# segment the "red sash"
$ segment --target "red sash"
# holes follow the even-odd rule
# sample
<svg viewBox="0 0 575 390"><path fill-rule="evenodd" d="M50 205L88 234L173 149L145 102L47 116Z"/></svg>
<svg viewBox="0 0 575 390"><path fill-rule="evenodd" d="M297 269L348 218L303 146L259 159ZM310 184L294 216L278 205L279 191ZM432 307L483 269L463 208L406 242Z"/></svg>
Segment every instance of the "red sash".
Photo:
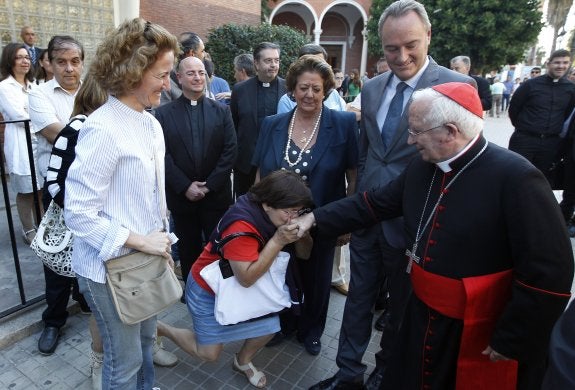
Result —
<svg viewBox="0 0 575 390"><path fill-rule="evenodd" d="M434 310L448 317L463 320L463 331L461 339L457 365L456 382L456 390L490 390L494 389L503 390L515 390L517 379L517 361L511 360L507 361L491 362L488 357L481 353L490 343L490 339L497 321L505 306L511 293L512 270L482 276L466 278L461 280L453 279L427 272L414 262L411 275L414 292L419 299Z"/></svg>

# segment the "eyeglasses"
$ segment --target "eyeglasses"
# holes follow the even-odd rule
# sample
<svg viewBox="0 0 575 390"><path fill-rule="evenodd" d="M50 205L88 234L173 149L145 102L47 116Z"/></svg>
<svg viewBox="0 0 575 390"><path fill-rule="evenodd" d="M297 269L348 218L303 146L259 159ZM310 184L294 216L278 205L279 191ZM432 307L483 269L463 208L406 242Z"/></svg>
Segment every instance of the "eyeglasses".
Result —
<svg viewBox="0 0 575 390"><path fill-rule="evenodd" d="M441 127L445 126L447 124L443 124L421 131L415 131L409 128L408 127L407 131L411 136L415 137L422 134L426 132L428 132Z"/></svg>
<svg viewBox="0 0 575 390"><path fill-rule="evenodd" d="M284 209L282 210L284 214L291 218L298 217L308 213L312 211L311 208L302 208L304 209L296 210L290 210Z"/></svg>

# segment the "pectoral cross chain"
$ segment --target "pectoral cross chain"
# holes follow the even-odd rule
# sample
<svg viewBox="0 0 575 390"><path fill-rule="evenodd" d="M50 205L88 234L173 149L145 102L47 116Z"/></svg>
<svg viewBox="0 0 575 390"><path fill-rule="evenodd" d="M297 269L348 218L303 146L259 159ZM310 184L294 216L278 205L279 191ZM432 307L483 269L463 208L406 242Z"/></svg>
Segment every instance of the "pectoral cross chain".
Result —
<svg viewBox="0 0 575 390"><path fill-rule="evenodd" d="M411 273L411 271L414 260L418 265L421 258L416 255L417 246L417 242L415 242L413 246L411 251L408 249L406 250L405 255L408 256L409 260L406 270L407 274Z"/></svg>

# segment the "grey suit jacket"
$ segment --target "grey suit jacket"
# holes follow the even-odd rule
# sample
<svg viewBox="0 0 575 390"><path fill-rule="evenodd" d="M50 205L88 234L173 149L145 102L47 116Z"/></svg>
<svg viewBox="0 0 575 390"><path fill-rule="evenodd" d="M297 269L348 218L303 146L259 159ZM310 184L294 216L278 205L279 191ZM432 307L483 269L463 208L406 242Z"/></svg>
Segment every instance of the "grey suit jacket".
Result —
<svg viewBox="0 0 575 390"><path fill-rule="evenodd" d="M384 186L400 174L417 151L415 147L407 144L408 113L409 101L405 107L400 124L392 138L389 146L385 149L381 136L381 131L377 123L376 115L383 101L385 88L393 73L387 72L368 81L362 89L361 105L362 117L360 128L359 150L358 191L365 191L375 187ZM474 79L440 66L430 57L428 66L417 83L416 90L448 82L456 81L469 83L475 85ZM405 247L402 218L382 222L384 236L393 247L400 248Z"/></svg>

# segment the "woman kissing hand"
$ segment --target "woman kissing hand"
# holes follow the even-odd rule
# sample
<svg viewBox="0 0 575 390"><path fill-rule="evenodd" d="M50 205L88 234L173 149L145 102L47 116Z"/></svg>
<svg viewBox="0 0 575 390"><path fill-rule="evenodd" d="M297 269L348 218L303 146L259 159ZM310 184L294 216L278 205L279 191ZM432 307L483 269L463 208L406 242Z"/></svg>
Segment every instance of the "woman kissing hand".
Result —
<svg viewBox="0 0 575 390"><path fill-rule="evenodd" d="M315 217L312 211L309 213L296 218L292 219L292 224L296 224L298 228L297 233L297 237L300 238L315 225Z"/></svg>

